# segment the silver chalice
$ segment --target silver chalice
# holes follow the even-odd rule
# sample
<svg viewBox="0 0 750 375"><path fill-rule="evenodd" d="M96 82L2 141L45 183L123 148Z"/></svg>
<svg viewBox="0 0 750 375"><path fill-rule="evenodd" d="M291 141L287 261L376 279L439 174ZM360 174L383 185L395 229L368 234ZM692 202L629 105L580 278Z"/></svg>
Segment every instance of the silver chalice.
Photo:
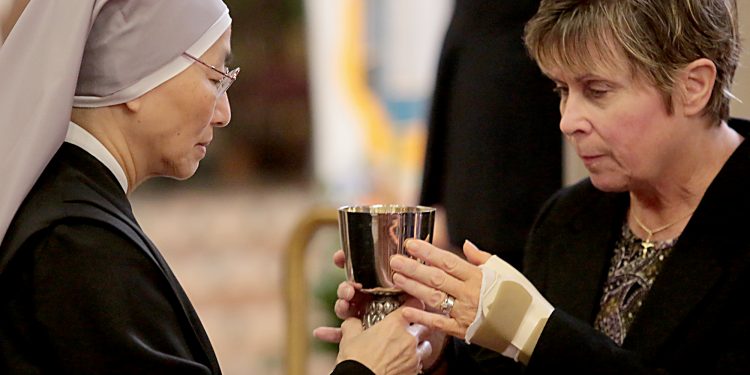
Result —
<svg viewBox="0 0 750 375"><path fill-rule="evenodd" d="M345 268L347 280L361 285L360 291L373 296L372 301L366 306L363 318L363 328L369 328L401 305L402 291L395 287L392 277L393 272L389 264L391 256L398 254L409 256L403 246L406 239L415 238L431 242L434 228L435 208L422 206L383 205L344 206L338 209L339 228L342 246L346 256Z"/></svg>

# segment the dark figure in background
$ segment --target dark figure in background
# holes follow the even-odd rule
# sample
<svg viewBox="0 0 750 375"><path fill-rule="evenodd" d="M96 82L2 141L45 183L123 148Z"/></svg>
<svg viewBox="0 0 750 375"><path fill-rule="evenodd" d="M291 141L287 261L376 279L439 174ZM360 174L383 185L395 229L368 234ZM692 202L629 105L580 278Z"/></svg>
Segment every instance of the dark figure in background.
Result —
<svg viewBox="0 0 750 375"><path fill-rule="evenodd" d="M562 165L561 137L557 125L559 121L558 99L549 80L543 76L524 48L522 37L524 24L537 11L539 0L498 1L494 0L456 0L454 12L442 47L430 117L424 175L420 204L443 206L447 219L447 233L452 246L459 248L468 237L481 248L492 251L514 266L520 266L524 242L535 215L545 200L561 187Z"/></svg>

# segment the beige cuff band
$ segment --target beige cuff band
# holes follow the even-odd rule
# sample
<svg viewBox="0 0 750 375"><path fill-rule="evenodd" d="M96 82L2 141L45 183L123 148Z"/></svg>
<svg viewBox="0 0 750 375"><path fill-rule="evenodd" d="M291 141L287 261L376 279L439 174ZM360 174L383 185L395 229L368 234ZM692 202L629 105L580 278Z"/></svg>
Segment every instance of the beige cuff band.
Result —
<svg viewBox="0 0 750 375"><path fill-rule="evenodd" d="M548 318L554 310L552 306L521 273L511 266L494 255L486 263L481 266L485 279L483 283L477 318L467 331L467 342L471 342L495 351L521 362L527 363L546 324Z"/></svg>
<svg viewBox="0 0 750 375"><path fill-rule="evenodd" d="M481 323L471 339L472 343L474 343L501 353L505 351L513 338L516 334L531 303L531 297L522 286L515 282L509 281L502 281L498 287L496 296L493 302L487 306L482 324Z"/></svg>

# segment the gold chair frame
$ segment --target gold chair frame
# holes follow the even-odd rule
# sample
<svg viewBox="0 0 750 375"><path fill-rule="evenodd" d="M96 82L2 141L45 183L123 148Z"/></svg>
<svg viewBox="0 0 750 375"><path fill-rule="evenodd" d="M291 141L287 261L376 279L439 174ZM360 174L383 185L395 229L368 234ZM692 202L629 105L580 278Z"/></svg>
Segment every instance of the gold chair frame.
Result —
<svg viewBox="0 0 750 375"><path fill-rule="evenodd" d="M309 354L308 341L311 337L307 322L308 316L308 304L307 277L305 267L305 259L307 247L317 231L326 226L338 226L337 210L328 208L313 208L300 221L293 232L285 254L284 267L284 289L287 318L286 343L286 367L288 375L307 375L307 362Z"/></svg>

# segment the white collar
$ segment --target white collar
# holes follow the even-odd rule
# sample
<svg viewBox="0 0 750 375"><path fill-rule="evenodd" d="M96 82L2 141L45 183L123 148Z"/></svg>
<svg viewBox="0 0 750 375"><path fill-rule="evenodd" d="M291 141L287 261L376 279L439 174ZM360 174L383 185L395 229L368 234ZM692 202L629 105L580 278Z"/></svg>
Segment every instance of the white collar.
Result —
<svg viewBox="0 0 750 375"><path fill-rule="evenodd" d="M124 170L114 157L105 147L100 141L80 126L71 121L68 127L65 141L81 148L93 156L108 168L115 176L122 188L124 192L128 192L128 182Z"/></svg>

